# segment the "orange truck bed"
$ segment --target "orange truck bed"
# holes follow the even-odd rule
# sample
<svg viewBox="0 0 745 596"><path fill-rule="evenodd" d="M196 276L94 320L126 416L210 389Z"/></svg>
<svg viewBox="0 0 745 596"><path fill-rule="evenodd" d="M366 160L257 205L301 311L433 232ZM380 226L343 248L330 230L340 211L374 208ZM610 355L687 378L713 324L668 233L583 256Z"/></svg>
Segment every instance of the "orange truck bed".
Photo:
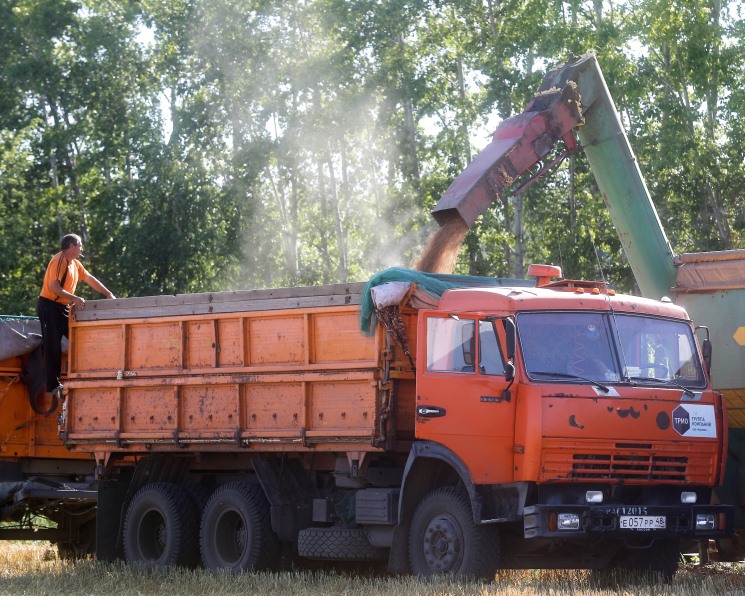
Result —
<svg viewBox="0 0 745 596"><path fill-rule="evenodd" d="M47 414L43 413L52 409L52 395L40 394L36 401L37 412L32 407L22 373L24 369L22 357L40 342L40 327L37 319L26 317L3 317L1 321L3 347L0 357L0 452L0 461L49 458L54 459L73 459L90 458L85 454L71 454L64 446L58 435L57 420L57 411L51 411ZM15 340L19 345L12 345ZM66 366L63 361L63 372Z"/></svg>
<svg viewBox="0 0 745 596"><path fill-rule="evenodd" d="M252 449L266 451L375 451L395 447L396 440L411 441L414 430L414 374L404 355L386 345L385 333L379 328L371 338L360 334L358 312L363 283L317 287L152 297L91 302L71 318L67 409L66 444L72 449L104 454L113 451L142 452L184 450L223 451ZM415 338L415 315L411 313L404 318ZM397 381L396 404L391 403L393 377ZM388 416L394 406L398 415Z"/></svg>
<svg viewBox="0 0 745 596"><path fill-rule="evenodd" d="M46 540L56 544L62 557L93 553L97 491L93 481L95 463L91 454L84 452L72 453L65 447L58 433L58 414L61 409L59 401L44 392L41 366L39 321L29 317L0 317L0 467L0 540ZM29 393L35 394L33 405ZM63 378L66 364L63 360Z"/></svg>
<svg viewBox="0 0 745 596"><path fill-rule="evenodd" d="M0 460L27 458L62 458L66 459L88 457L87 454L71 454L64 446L58 435L56 412L46 415L35 412L31 407L25 385L23 384L21 374L22 369L20 356L0 360L0 408L2 412L0 419ZM46 408L50 406L50 396L46 396L44 403L38 404Z"/></svg>

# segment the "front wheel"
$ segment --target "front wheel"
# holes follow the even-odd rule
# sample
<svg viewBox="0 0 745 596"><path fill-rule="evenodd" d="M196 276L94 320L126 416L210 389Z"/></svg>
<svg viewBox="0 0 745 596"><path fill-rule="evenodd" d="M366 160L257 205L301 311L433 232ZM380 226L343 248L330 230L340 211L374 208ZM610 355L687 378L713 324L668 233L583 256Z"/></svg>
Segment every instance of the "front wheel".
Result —
<svg viewBox="0 0 745 596"><path fill-rule="evenodd" d="M409 553L411 568L414 574L424 576L449 574L493 580L499 565L499 535L495 525L483 525L474 523L470 502L465 491L454 487L444 487L431 492L423 499L413 515L409 537Z"/></svg>

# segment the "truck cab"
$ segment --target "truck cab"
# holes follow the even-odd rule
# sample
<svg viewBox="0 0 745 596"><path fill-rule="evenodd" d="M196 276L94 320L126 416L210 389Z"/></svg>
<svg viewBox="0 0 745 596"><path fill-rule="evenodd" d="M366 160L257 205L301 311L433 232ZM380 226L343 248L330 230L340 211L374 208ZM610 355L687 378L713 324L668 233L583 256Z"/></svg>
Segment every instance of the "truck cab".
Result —
<svg viewBox="0 0 745 596"><path fill-rule="evenodd" d="M472 482L471 497L479 524L496 524L502 548L501 563L508 567L647 568L670 576L677 567L681 540L724 536L732 526L731 507L709 505L713 488L721 482L726 451L725 413L722 396L711 389L692 323L683 309L670 302L620 295L599 282L547 281L535 288L464 288L445 291L436 309L419 312L417 376L416 437L431 446L424 457L437 458ZM430 461L428 476L437 475Z"/></svg>

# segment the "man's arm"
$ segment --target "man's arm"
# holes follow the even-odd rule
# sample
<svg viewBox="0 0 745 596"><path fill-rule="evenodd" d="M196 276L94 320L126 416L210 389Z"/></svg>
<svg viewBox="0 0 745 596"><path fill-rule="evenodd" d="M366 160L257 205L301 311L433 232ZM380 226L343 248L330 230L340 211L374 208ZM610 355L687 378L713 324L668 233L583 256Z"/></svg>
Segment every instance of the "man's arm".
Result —
<svg viewBox="0 0 745 596"><path fill-rule="evenodd" d="M93 289L98 292L102 294L109 299L114 299L115 297L112 292L107 289L98 279L91 275L89 275L84 281Z"/></svg>
<svg viewBox="0 0 745 596"><path fill-rule="evenodd" d="M70 301L70 303L75 305L83 309L85 303L84 299L73 294L64 289L60 283L58 279L53 279L49 285L50 290L56 295L62 298L65 298Z"/></svg>

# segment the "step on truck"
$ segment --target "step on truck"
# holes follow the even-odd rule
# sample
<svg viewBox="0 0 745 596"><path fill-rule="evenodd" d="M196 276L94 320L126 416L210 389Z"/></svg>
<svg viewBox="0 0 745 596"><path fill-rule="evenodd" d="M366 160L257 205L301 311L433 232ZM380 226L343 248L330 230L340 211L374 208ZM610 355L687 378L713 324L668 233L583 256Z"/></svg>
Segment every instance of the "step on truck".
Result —
<svg viewBox="0 0 745 596"><path fill-rule="evenodd" d="M712 489L722 481L726 443L724 403L708 382L709 358L704 359L686 311L670 302L616 294L603 283L561 279L558 267L532 266L533 282L427 274L406 270L388 270L361 284L94 301L72 314L66 394L59 420L60 437L72 454L86 454L95 461L98 491L97 556L156 565L196 565L233 571L275 568L289 557L324 560L386 562L390 571L422 575L445 574L491 578L499 568L628 569L674 575L682 541L728 536L732 525L732 507L710 504Z"/></svg>

